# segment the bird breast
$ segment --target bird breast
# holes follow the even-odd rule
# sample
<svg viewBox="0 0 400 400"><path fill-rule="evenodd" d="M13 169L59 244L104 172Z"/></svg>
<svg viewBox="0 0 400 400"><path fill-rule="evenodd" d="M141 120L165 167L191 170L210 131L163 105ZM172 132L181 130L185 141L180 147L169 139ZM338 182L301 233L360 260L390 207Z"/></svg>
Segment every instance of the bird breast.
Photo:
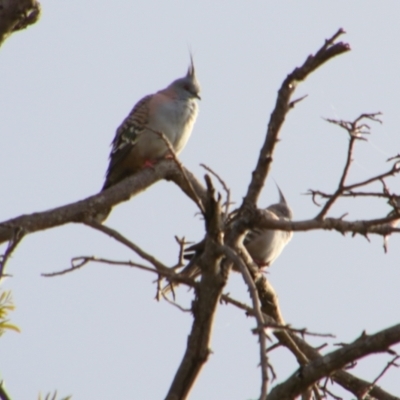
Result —
<svg viewBox="0 0 400 400"><path fill-rule="evenodd" d="M176 99L172 102L166 102L160 105L160 109L154 122L150 127L155 130L163 132L167 137L173 146L175 151L178 154L183 149L189 138L193 128L194 123L196 119L198 111L198 107L196 101L192 99L186 99L184 100Z"/></svg>
<svg viewBox="0 0 400 400"><path fill-rule="evenodd" d="M248 251L252 258L261 262L266 265L270 265L280 254L287 243L291 237L290 232L281 231L275 230L265 230L263 231L254 231L250 233L250 237L248 241L245 245Z"/></svg>

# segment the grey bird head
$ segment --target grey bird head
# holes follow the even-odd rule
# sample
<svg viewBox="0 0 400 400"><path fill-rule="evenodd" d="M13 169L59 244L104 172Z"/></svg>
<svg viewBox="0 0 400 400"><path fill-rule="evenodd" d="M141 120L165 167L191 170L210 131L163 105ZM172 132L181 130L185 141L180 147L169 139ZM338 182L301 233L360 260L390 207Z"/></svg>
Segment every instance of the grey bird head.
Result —
<svg viewBox="0 0 400 400"><path fill-rule="evenodd" d="M253 259L254 262L261 268L271 265L281 253L284 248L290 240L294 232L288 231L271 230L256 228L250 230L246 235L243 242L247 250ZM279 203L273 204L264 209L264 213L267 218L275 219L292 220L292 212L286 201L286 200L277 184L277 186L280 196Z"/></svg>
<svg viewBox="0 0 400 400"><path fill-rule="evenodd" d="M194 64L192 56L190 57L191 61L186 76L178 79L174 81L169 85L167 89L172 89L179 93L180 98L195 98L201 100L200 94L200 85L196 77Z"/></svg>
<svg viewBox="0 0 400 400"><path fill-rule="evenodd" d="M292 237L294 232L288 231L271 230L255 228L247 232L243 242L246 248L253 260L261 269L271 265L279 256ZM205 244L205 240L186 248L184 258L190 260L186 267L180 273L186 277L197 277L200 273L200 268L198 265L198 260L201 256L204 250ZM263 210L265 217L275 220L282 219L291 220L293 216L292 211L288 205L284 196L278 185L277 186L279 193L279 203L273 204ZM163 293L167 294L175 284L169 284L163 289ZM234 265L233 269L237 270Z"/></svg>

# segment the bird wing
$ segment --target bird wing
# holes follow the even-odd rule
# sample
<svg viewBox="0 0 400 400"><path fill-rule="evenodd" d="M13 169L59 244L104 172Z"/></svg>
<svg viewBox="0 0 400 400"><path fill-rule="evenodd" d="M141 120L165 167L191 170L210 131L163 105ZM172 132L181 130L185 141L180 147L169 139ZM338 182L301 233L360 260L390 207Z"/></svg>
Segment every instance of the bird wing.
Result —
<svg viewBox="0 0 400 400"><path fill-rule="evenodd" d="M201 256L205 248L205 238L202 241L191 246L185 249L184 256L185 259L190 260L186 266L180 271L179 275L190 278L196 278L201 274L201 270L198 264L199 259ZM163 295L168 294L178 284L171 282L165 286L162 290Z"/></svg>
<svg viewBox="0 0 400 400"><path fill-rule="evenodd" d="M141 134L145 129L148 123L149 107L149 103L153 95L148 95L141 99L134 107L130 113L118 128L115 136L111 144L112 148L109 159L110 159L106 175L106 180L103 187L103 190L116 183L123 178L124 178L123 171L119 171L123 166L125 158L129 155L136 144Z"/></svg>
<svg viewBox="0 0 400 400"><path fill-rule="evenodd" d="M245 246L259 238L260 236L265 235L266 229L254 228L250 230L249 230L246 235L243 241L243 243ZM267 218L274 219L272 220L277 220L279 219L276 214L267 208L263 210L263 212Z"/></svg>

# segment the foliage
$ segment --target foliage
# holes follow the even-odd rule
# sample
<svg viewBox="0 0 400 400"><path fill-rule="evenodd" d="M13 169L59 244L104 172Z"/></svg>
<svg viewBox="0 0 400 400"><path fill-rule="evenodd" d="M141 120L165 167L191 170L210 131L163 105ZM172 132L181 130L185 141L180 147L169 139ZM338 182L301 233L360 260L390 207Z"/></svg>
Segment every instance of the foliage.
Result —
<svg viewBox="0 0 400 400"><path fill-rule="evenodd" d="M15 325L10 323L8 317L9 312L15 309L12 299L11 292L9 291L3 291L0 295L0 336L4 334L7 329L15 331L20 333L20 329Z"/></svg>

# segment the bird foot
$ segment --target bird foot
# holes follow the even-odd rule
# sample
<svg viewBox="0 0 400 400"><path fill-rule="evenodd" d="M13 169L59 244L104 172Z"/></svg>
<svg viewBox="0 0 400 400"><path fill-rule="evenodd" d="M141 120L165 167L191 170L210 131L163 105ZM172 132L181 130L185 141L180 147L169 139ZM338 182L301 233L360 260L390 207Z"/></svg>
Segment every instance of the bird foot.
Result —
<svg viewBox="0 0 400 400"><path fill-rule="evenodd" d="M255 259L252 260L258 265L260 269L265 269L263 268L269 267L269 263L267 263L263 261Z"/></svg>
<svg viewBox="0 0 400 400"><path fill-rule="evenodd" d="M142 168L149 168L154 169L154 167L157 161L155 160L147 160L143 163Z"/></svg>
<svg viewBox="0 0 400 400"><path fill-rule="evenodd" d="M148 159L143 163L142 168L150 168L154 169L155 165L161 160L159 159ZM169 153L165 155L164 159L174 159L174 156L170 153Z"/></svg>

